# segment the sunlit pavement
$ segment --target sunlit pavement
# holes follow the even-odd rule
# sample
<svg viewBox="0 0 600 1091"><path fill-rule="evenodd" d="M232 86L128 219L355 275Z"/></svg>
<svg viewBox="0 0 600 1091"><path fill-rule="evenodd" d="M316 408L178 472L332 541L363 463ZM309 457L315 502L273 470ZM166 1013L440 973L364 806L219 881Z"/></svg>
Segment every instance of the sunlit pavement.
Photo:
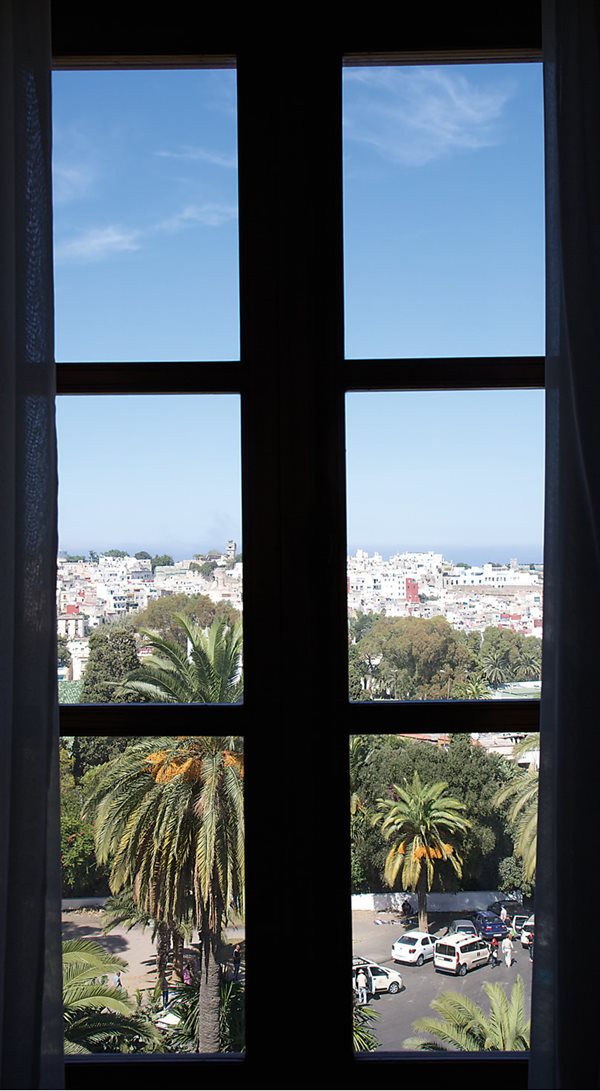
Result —
<svg viewBox="0 0 600 1091"><path fill-rule="evenodd" d="M402 925L387 924L379 926L364 920L354 930L353 953L370 959L384 966L396 969L402 974L404 987L398 995L380 994L370 1001L370 1008L380 1016L371 1027L380 1042L380 1050L389 1051L402 1049L404 1039L415 1035L411 1022L420 1017L437 1015L430 1007L430 1002L437 994L451 990L465 994L488 1011L488 1001L482 986L487 982L499 983L509 992L519 974L524 981L526 1005L530 1005L531 991L532 963L527 950L523 949L519 940L514 941L513 963L509 970L502 960L496 968L488 965L472 970L463 978L443 973L436 973L430 960L420 967L392 962L391 945L405 930ZM446 931L442 927L440 937Z"/></svg>

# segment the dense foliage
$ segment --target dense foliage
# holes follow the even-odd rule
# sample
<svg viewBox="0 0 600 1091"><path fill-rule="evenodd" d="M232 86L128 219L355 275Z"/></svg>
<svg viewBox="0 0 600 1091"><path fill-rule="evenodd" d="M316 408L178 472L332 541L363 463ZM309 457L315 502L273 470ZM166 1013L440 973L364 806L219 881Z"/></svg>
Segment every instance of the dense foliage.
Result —
<svg viewBox="0 0 600 1091"><path fill-rule="evenodd" d="M518 976L508 998L501 984L483 983L483 989L488 997L490 1010L487 1014L480 1006L463 993L453 992L440 993L431 1003L431 1008L438 1013L439 1018L423 1017L414 1021L413 1026L419 1036L405 1040L404 1048L414 1050L456 1050L472 1052L491 1051L525 1051L530 1049L530 1022L526 1017L523 979Z"/></svg>
<svg viewBox="0 0 600 1091"><path fill-rule="evenodd" d="M521 682L541 678L541 643L538 638L519 634L504 628L489 627L483 632L466 633L454 628L441 616L425 619L409 617L391 618L376 614L360 614L350 622L350 700L379 699L409 700L425 699L434 700L485 697L488 690L510 682Z"/></svg>
<svg viewBox="0 0 600 1091"><path fill-rule="evenodd" d="M402 785L405 780L411 782L416 772L424 785L442 781L447 784L447 794L464 802L470 825L460 838L460 854L462 858L462 876L460 886L466 889L487 889L502 888L501 864L508 858L513 858L513 844L506 812L496 801L497 792L518 774L510 763L473 742L468 735L453 735L447 748L397 736L356 736L352 739L350 764L353 795L352 838L353 890L381 892L389 847L378 827L374 827L368 817L376 813L378 799L395 800L394 784ZM458 890L459 878L449 865L437 868L433 890Z"/></svg>

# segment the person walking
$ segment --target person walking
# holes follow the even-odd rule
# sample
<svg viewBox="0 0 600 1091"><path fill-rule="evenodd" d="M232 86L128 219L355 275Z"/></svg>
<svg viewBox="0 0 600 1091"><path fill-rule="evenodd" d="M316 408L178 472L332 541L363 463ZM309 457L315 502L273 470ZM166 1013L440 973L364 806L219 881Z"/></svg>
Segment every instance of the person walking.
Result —
<svg viewBox="0 0 600 1091"><path fill-rule="evenodd" d="M166 1008L168 1006L169 998L169 985L168 980L166 974L163 974L161 984L162 998L163 1008Z"/></svg>
<svg viewBox="0 0 600 1091"><path fill-rule="evenodd" d="M189 960L184 967L183 972L183 983L186 985L192 985L192 969Z"/></svg>
<svg viewBox="0 0 600 1091"><path fill-rule="evenodd" d="M510 968L512 964L513 957L513 945L511 935L507 934L502 941L501 948L507 967Z"/></svg>
<svg viewBox="0 0 600 1091"><path fill-rule="evenodd" d="M494 935L490 942L491 965L496 967L499 963L498 954L498 946L499 948L498 940Z"/></svg>
<svg viewBox="0 0 600 1091"><path fill-rule="evenodd" d="M241 949L240 944L237 944L234 949L233 954L233 961L234 973L233 980L236 981L238 980L240 970L241 962Z"/></svg>
<svg viewBox="0 0 600 1091"><path fill-rule="evenodd" d="M356 983L358 994L358 1005L367 1005L367 987L368 983L366 975L362 967L358 972L356 978Z"/></svg>

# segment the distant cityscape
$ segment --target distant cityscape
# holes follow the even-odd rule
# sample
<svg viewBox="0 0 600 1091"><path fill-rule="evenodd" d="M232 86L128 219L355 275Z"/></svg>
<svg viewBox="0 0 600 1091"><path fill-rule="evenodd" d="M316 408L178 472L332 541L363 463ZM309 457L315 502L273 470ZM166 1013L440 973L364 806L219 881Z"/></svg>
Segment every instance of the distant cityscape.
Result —
<svg viewBox="0 0 600 1091"><path fill-rule="evenodd" d="M515 557L505 564L489 563L470 565L465 562L454 564L438 552L401 552L386 559L379 553L370 554L360 549L348 558L347 581L349 616L354 617L359 613L383 613L389 617L412 617L429 618L442 615L455 628L466 632L481 631L489 626L507 628L524 635L541 637L543 617L543 564L521 565Z"/></svg>
<svg viewBox="0 0 600 1091"><path fill-rule="evenodd" d="M442 615L454 628L467 632L493 627L507 628L523 635L541 637L543 617L543 564L520 564L515 557L505 564L485 563L481 565L455 564L436 552L402 552L386 557L360 549L347 558L348 617L374 612L389 617L431 618ZM67 643L70 659L69 668L59 665L59 680L81 680L89 654L89 636L96 627L128 618L161 597L177 594L192 596L203 595L215 603L223 602L241 612L243 604L243 562L235 541L229 540L224 551L214 550L175 562L170 556L154 557L142 550L135 555L116 549L98 554L92 552L85 557L60 553L57 565L57 601L58 635Z"/></svg>

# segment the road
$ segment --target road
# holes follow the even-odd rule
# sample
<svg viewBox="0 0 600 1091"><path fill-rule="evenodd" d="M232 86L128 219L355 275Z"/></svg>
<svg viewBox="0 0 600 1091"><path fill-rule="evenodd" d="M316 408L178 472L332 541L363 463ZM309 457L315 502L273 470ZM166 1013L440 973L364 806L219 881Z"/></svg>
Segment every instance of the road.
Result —
<svg viewBox="0 0 600 1091"><path fill-rule="evenodd" d="M472 970L463 978L435 972L431 961L420 967L394 963L391 957L391 945L405 930L403 925L388 923L376 925L375 920L393 921L393 914L357 912L353 914L353 954L362 956L399 971L403 978L404 989L397 995L380 994L371 1001L370 1007L380 1015L372 1028L380 1042L380 1051L399 1050L403 1048L403 1040L415 1034L411 1023L418 1017L435 1014L430 1007L430 1002L438 993L451 990L467 995L488 1011L487 997L483 989L484 982L498 982L509 991L519 973L524 980L526 1004L530 1006L532 966L528 954L517 939L514 945L514 961L510 969L501 961L498 967L486 966ZM430 921L430 930L441 937L445 932L451 915L439 914Z"/></svg>

